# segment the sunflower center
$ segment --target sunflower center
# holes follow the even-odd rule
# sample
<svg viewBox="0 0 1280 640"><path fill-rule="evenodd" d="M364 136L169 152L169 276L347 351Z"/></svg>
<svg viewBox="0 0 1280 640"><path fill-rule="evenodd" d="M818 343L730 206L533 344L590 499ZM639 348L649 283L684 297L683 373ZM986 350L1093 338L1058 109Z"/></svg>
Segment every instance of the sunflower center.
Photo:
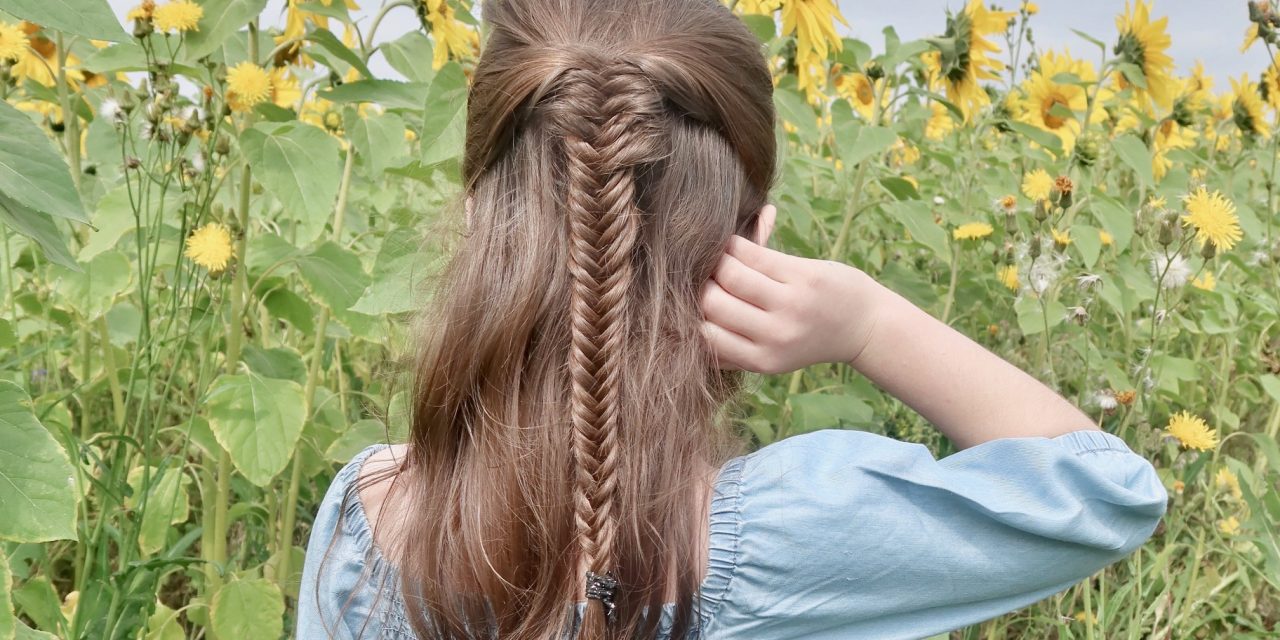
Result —
<svg viewBox="0 0 1280 640"><path fill-rule="evenodd" d="M868 81L857 81L855 84L855 92L857 100L864 105L869 105L873 103L874 97L871 85Z"/></svg>
<svg viewBox="0 0 1280 640"><path fill-rule="evenodd" d="M1059 114L1063 113L1063 109L1069 110L1069 102L1059 93L1054 93L1045 97L1041 102L1041 114L1045 126L1051 129L1059 129L1065 124L1066 119ZM1061 109L1055 109L1056 105L1061 105Z"/></svg>

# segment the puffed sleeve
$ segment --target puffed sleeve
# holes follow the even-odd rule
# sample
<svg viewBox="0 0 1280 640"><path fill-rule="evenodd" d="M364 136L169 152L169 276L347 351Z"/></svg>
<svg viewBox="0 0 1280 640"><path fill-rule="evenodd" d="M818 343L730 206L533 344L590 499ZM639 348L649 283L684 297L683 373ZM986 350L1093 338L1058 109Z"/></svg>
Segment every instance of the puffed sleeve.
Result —
<svg viewBox="0 0 1280 640"><path fill-rule="evenodd" d="M346 493L354 488L362 463L383 445L374 444L361 451L336 473L317 509L306 550L298 598L295 638L303 640L350 640L363 628L364 637L370 637L382 620L376 593L381 571L376 570L380 563L371 551L372 535L361 503L356 494L344 499Z"/></svg>
<svg viewBox="0 0 1280 640"><path fill-rule="evenodd" d="M995 439L937 460L926 447L862 431L825 430L788 438L747 456L735 481L730 515L723 500L712 521L719 524L718 552L711 560L707 584L717 587L703 604L711 607L704 638L915 639L949 631L1018 609L1065 589L1135 551L1150 537L1166 509L1167 494L1152 465L1114 435L1090 429L1057 436Z"/></svg>

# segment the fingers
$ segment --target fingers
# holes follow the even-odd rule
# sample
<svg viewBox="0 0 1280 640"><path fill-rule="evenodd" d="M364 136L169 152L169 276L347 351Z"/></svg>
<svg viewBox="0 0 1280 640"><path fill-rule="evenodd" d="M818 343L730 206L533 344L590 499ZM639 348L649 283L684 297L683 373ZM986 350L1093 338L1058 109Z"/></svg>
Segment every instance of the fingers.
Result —
<svg viewBox="0 0 1280 640"><path fill-rule="evenodd" d="M713 275L713 279L730 294L762 309L771 309L778 305L784 294L783 285L779 282L745 264L735 256L724 253Z"/></svg>
<svg viewBox="0 0 1280 640"><path fill-rule="evenodd" d="M711 322L703 322L702 331L711 348L712 352L717 358L719 369L746 369L745 363L750 362L755 350L751 342L745 338Z"/></svg>
<svg viewBox="0 0 1280 640"><path fill-rule="evenodd" d="M741 299L725 289L716 280L709 280L704 287L700 302L705 319L726 329L740 335L749 340L754 340L768 333L770 325L770 319L767 312L751 303Z"/></svg>
<svg viewBox="0 0 1280 640"><path fill-rule="evenodd" d="M745 265L777 282L784 283L788 281L788 275L791 257L784 253L776 251L750 241L740 236L734 235L730 239L726 252Z"/></svg>

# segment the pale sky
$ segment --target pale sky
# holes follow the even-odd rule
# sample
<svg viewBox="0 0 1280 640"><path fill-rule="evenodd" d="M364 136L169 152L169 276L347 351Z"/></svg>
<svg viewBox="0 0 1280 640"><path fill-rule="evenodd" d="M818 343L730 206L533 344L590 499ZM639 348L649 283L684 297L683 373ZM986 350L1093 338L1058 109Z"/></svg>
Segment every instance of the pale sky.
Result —
<svg viewBox="0 0 1280 640"><path fill-rule="evenodd" d="M1229 90L1227 79L1247 72L1255 81L1268 62L1266 50L1259 42L1245 55L1238 52L1248 23L1246 0L1155 0L1153 16L1169 16L1168 30L1172 39L1171 55L1180 74L1186 74L1198 58L1203 61L1209 74L1216 78L1215 91ZM956 11L964 6L964 0L837 0L850 26L836 25L839 33L866 41L877 53L883 49L882 28L892 24L904 41L939 34L945 28L945 10L949 7ZM1071 32L1072 27L1111 44L1116 37L1115 16L1124 10L1124 0L1039 0L1040 13L1030 23L1040 50L1069 48L1073 55L1097 61L1098 48ZM390 40L418 26L411 9L398 8L389 13L379 30L378 40ZM263 14L265 24L282 24L285 0L271 0ZM357 0L363 9L355 13L357 20L366 27L383 0ZM370 67L380 77L399 77L376 55ZM108 0L121 18L140 0ZM1019 0L993 0L1007 9L1017 8Z"/></svg>

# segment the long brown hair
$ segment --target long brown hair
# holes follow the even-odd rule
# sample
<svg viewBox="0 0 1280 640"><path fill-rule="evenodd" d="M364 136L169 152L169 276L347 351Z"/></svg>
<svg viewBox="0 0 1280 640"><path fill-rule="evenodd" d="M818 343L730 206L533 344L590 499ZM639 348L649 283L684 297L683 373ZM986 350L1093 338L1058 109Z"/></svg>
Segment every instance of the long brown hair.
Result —
<svg viewBox="0 0 1280 640"><path fill-rule="evenodd" d="M397 508L406 520L396 555L407 612L420 638L472 638L488 627L502 639L557 640L576 628L581 639L653 637L667 593L675 593L675 635L690 626L701 576L703 470L717 468L742 449L742 439L725 427L725 407L740 384L739 375L719 370L701 335L698 296L732 234L751 234L775 175L773 84L758 41L728 9L712 0L489 0L482 8L489 35L470 87L463 172L466 195L472 198L467 227L420 326L409 451L399 475L407 493ZM585 595L586 571L617 578L616 612L610 622L602 603ZM577 621L573 605L586 600L586 613Z"/></svg>

